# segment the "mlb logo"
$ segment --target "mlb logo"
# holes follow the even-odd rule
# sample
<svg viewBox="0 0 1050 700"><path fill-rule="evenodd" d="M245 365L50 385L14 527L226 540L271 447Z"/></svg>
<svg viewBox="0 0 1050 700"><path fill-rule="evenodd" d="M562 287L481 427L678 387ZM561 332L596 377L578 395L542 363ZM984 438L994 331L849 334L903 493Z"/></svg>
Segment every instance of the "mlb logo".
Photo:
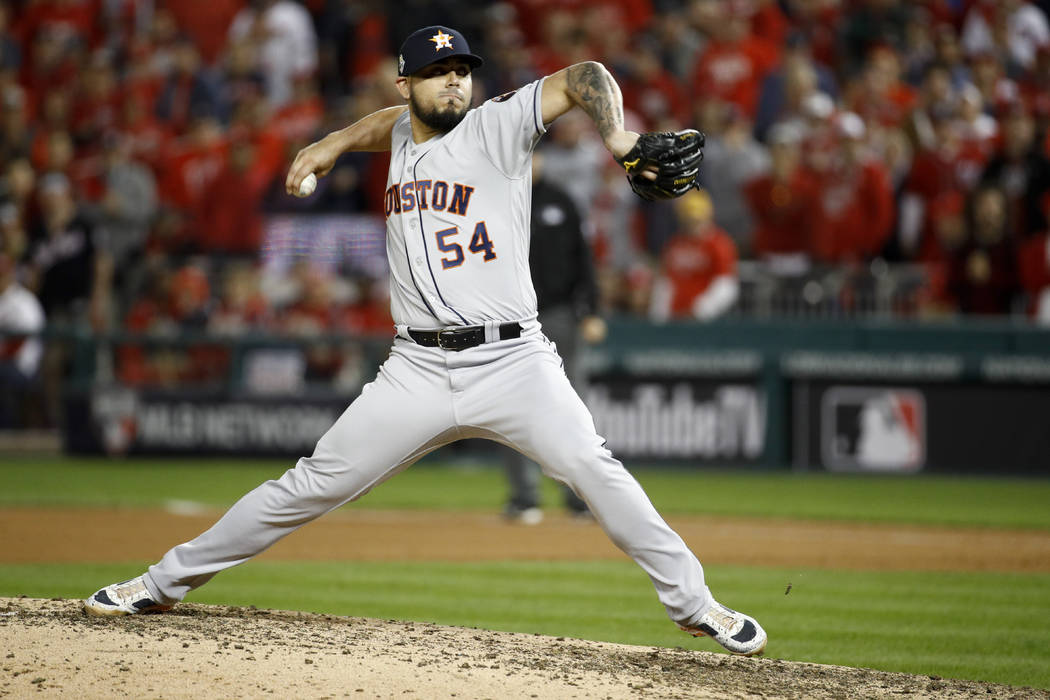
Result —
<svg viewBox="0 0 1050 700"><path fill-rule="evenodd" d="M832 387L823 395L821 409L821 447L825 466L831 470L848 471L915 472L923 467L926 455L926 419L924 398L920 391L881 387Z"/></svg>

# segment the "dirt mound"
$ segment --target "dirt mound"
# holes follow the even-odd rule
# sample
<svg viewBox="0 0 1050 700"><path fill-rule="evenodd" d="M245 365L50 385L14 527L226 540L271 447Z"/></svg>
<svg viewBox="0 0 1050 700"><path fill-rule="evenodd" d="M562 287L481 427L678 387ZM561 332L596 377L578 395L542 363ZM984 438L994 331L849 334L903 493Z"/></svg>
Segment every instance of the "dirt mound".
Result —
<svg viewBox="0 0 1050 700"><path fill-rule="evenodd" d="M195 698L206 697L506 698L825 698L911 696L954 698L1050 698L1044 691L832 666L735 657L707 652L633 646L414 623L182 603L169 613L121 618L90 618L82 613L79 600L0 599L0 697L38 696Z"/></svg>

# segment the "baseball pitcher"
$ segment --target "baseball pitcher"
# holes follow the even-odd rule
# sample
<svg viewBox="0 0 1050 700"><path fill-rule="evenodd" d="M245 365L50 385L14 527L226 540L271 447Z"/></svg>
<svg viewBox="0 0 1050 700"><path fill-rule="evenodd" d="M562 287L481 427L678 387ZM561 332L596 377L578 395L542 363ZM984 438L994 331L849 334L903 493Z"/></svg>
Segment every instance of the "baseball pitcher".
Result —
<svg viewBox="0 0 1050 700"><path fill-rule="evenodd" d="M300 151L286 176L286 190L299 195L302 181L327 174L343 151L391 151L385 202L392 313L397 328L390 354L374 379L319 441L314 452L276 480L266 482L243 497L208 531L172 549L139 577L100 589L84 602L88 614L119 615L168 609L221 571L248 560L300 526L362 495L435 449L461 438L489 438L520 451L582 498L608 536L648 573L670 618L693 636L709 635L732 653L754 655L765 649L766 633L753 618L721 605L711 595L698 559L656 511L639 485L607 448L584 404L571 387L559 357L540 329L529 267L531 154L549 124L570 109L580 108L592 119L609 151L625 169L634 191L646 199L677 197L695 186L704 137L696 131L639 135L624 130L621 91L605 68L595 61L576 64L471 109L472 71L482 64L459 31L432 25L410 35L400 49L397 87L406 104L378 111Z"/></svg>

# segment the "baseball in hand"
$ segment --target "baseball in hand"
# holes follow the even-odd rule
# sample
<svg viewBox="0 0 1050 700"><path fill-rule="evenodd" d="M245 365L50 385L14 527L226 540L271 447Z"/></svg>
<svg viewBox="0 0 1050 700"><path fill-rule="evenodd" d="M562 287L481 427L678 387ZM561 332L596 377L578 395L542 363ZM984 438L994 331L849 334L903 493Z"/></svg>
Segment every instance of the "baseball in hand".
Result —
<svg viewBox="0 0 1050 700"><path fill-rule="evenodd" d="M317 179L315 173L309 173L302 181L299 187L299 197L309 197L314 191L317 184Z"/></svg>

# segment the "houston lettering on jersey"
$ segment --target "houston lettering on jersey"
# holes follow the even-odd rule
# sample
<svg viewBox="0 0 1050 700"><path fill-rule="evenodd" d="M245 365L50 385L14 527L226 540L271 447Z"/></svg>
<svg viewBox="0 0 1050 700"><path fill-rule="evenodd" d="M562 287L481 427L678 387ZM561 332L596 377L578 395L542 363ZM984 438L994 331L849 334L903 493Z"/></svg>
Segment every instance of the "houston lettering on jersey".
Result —
<svg viewBox="0 0 1050 700"><path fill-rule="evenodd" d="M392 214L399 214L415 210L417 206L421 210L445 211L462 216L466 216L472 194L475 188L459 183L450 184L441 180L426 179L393 184L386 190L384 198L384 211L387 218Z"/></svg>

